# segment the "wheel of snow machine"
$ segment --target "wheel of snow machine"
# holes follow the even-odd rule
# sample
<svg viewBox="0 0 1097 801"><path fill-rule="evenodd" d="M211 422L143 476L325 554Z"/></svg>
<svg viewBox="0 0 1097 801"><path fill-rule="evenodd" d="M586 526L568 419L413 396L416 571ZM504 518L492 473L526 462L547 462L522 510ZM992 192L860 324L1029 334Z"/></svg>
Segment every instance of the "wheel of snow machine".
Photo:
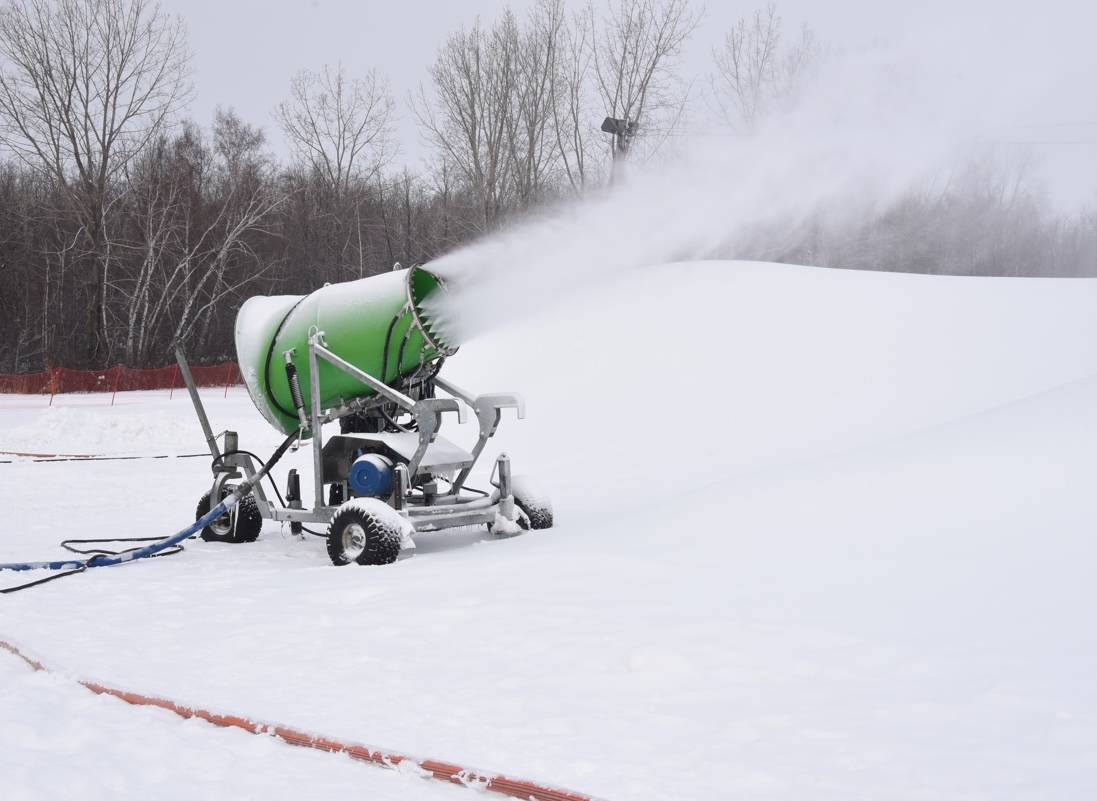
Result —
<svg viewBox="0 0 1097 801"><path fill-rule="evenodd" d="M553 526L553 511L550 503L517 480L512 486L512 493L519 512L517 524L523 531L547 529ZM494 524L488 523L488 532L494 534Z"/></svg>
<svg viewBox="0 0 1097 801"><path fill-rule="evenodd" d="M252 542L258 538L262 525L262 517L253 497L249 494L245 497L229 512L202 529L200 536L204 541L237 543ZM210 492L208 491L201 497L196 510L196 521L210 511ZM232 491L232 487L226 486L222 488L222 499Z"/></svg>
<svg viewBox="0 0 1097 801"><path fill-rule="evenodd" d="M553 510L550 502L531 489L517 477L513 482L512 491L516 505L528 517L529 527L535 530L548 529L553 526Z"/></svg>
<svg viewBox="0 0 1097 801"><path fill-rule="evenodd" d="M329 525L327 543L328 554L334 564L340 566L356 562L362 565L380 565L389 564L396 561L401 549L401 534L397 527L380 516L363 509L352 501L337 510Z"/></svg>

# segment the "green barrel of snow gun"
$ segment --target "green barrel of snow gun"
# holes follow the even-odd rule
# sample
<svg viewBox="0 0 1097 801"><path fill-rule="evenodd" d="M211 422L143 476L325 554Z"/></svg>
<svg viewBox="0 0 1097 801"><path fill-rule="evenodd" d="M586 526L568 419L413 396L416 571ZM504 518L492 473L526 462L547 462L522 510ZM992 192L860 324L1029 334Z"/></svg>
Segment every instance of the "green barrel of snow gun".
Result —
<svg viewBox="0 0 1097 801"><path fill-rule="evenodd" d="M292 351L306 413L311 412L311 385L308 356L311 333L323 331L325 348L363 371L389 384L457 350L436 331L422 304L428 296L443 289L441 279L419 266L353 281L328 285L306 296L253 296L242 305L236 319L235 338L238 362L249 393L260 413L277 429L288 434L300 426L286 370L285 352ZM321 388L320 409L332 408L343 402L374 394L375 390L323 360L318 367Z"/></svg>

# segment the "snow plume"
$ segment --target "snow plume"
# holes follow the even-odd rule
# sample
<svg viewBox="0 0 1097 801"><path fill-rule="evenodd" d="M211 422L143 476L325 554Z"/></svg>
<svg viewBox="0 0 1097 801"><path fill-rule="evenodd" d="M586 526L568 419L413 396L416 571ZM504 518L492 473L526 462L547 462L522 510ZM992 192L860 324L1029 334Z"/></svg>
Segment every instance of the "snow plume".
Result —
<svg viewBox="0 0 1097 801"><path fill-rule="evenodd" d="M1043 22L995 18L964 21L962 14L952 13L906 28L906 42L834 53L825 59L794 110L771 120L752 137L736 136L703 122L683 126L693 134L670 140L657 164L636 165L610 189L556 207L507 228L433 262L430 268L446 278L451 291L431 311L456 341L467 341L496 326L531 314L594 283L620 280L624 271L650 264L718 256L779 260L814 225L833 230L871 220L915 189L944 186L951 171L1025 127L1025 121L1075 114L1071 109L1049 110L1046 101L1052 91L1063 95L1070 82L1093 85L1095 75L1070 59L1093 59L1085 48L1071 48L1069 30L1040 46L1040 27L1071 27L1065 17L1048 15ZM1058 51L1038 57L1055 40ZM1083 155L1093 163L1093 149Z"/></svg>

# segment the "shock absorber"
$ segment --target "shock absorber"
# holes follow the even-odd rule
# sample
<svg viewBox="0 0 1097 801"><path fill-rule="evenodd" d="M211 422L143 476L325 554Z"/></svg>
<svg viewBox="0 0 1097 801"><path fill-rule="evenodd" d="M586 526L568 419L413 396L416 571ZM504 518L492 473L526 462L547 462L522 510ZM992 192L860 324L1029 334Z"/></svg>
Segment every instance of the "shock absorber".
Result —
<svg viewBox="0 0 1097 801"><path fill-rule="evenodd" d="M293 403L302 429L308 429L309 425L308 418L305 412L303 399L297 370L293 360L293 356L295 351L291 349L284 353L286 375Z"/></svg>

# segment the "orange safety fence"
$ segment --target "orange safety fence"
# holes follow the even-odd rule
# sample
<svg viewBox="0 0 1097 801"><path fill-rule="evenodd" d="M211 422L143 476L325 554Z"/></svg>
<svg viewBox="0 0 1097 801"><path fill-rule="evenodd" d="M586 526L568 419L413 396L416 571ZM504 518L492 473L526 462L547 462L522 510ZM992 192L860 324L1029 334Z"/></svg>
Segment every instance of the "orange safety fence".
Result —
<svg viewBox="0 0 1097 801"><path fill-rule="evenodd" d="M149 369L131 368L120 365L100 370L81 370L65 368L51 368L41 372L22 374L0 374L0 394L27 394L100 393L136 390L178 389L185 386L178 365ZM195 381L199 387L227 387L244 383L237 362L227 362L221 364L189 367Z"/></svg>

